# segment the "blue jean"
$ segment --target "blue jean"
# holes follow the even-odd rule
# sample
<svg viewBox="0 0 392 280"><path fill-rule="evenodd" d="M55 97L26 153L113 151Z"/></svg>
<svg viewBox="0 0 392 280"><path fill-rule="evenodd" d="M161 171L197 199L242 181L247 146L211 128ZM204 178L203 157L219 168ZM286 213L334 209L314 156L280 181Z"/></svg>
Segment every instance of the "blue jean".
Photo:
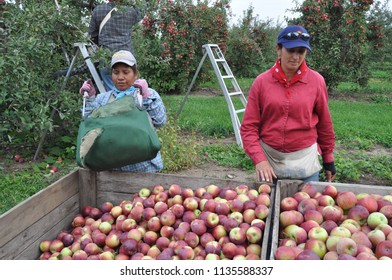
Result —
<svg viewBox="0 0 392 280"><path fill-rule="evenodd" d="M301 180L305 183L312 181L317 182L319 181L319 172L317 172L312 175L306 178L300 179L297 180ZM279 179L274 179L273 182L273 184L277 185L277 180Z"/></svg>
<svg viewBox="0 0 392 280"><path fill-rule="evenodd" d="M304 182L304 183L312 181L318 182L319 180L319 172L317 172L312 175L306 178L302 179Z"/></svg>
<svg viewBox="0 0 392 280"><path fill-rule="evenodd" d="M107 91L114 90L115 88L110 71L105 67L102 67L99 69L100 73L104 86L106 90Z"/></svg>

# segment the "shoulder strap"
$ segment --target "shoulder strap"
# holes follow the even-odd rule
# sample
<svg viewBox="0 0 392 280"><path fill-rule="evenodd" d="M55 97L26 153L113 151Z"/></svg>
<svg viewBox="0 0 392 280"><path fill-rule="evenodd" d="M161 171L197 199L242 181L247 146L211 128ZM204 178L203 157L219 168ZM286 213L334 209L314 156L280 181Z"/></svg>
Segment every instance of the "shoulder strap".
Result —
<svg viewBox="0 0 392 280"><path fill-rule="evenodd" d="M100 34L103 27L109 19L110 19L111 15L112 12L117 10L117 9L115 6L105 17L101 23L99 29L99 34Z"/></svg>

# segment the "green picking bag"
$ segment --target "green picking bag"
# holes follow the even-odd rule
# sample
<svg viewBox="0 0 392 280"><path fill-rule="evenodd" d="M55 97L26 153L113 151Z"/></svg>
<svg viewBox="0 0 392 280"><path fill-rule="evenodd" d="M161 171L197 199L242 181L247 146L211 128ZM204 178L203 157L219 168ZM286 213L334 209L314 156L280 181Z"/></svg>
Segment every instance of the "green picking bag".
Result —
<svg viewBox="0 0 392 280"><path fill-rule="evenodd" d="M96 171L100 171L107 170L145 161L155 158L161 147L161 143L148 115L147 111L139 108L135 103L133 96L124 96L124 97L109 103L93 111L90 117L83 118L80 124L77 139L77 153L76 157L77 163L80 167L87 168Z"/></svg>

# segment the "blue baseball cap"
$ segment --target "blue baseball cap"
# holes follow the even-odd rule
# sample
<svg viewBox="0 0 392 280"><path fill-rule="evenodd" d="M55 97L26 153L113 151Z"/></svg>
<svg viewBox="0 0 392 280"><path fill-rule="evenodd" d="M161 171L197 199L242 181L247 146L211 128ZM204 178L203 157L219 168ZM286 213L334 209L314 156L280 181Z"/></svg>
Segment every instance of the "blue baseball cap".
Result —
<svg viewBox="0 0 392 280"><path fill-rule="evenodd" d="M281 44L287 49L299 47L304 47L311 51L310 42L310 36L306 29L301 26L297 25L290 25L283 29L280 33L278 37L278 44Z"/></svg>

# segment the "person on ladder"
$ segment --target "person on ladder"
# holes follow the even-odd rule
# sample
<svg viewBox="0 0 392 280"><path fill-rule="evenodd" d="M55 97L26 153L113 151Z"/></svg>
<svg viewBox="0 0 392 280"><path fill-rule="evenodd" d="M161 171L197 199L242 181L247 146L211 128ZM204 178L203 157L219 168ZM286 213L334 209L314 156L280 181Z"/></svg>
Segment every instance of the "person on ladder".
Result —
<svg viewBox="0 0 392 280"><path fill-rule="evenodd" d="M107 48L113 53L120 50L126 50L134 54L132 42L132 28L140 22L143 16L142 10L132 5L126 5L131 1L123 0L109 0L109 3L101 4L94 8L89 25L89 34L93 42L99 47ZM100 74L106 90L114 90L115 87L112 81L110 70L105 66L100 66Z"/></svg>

